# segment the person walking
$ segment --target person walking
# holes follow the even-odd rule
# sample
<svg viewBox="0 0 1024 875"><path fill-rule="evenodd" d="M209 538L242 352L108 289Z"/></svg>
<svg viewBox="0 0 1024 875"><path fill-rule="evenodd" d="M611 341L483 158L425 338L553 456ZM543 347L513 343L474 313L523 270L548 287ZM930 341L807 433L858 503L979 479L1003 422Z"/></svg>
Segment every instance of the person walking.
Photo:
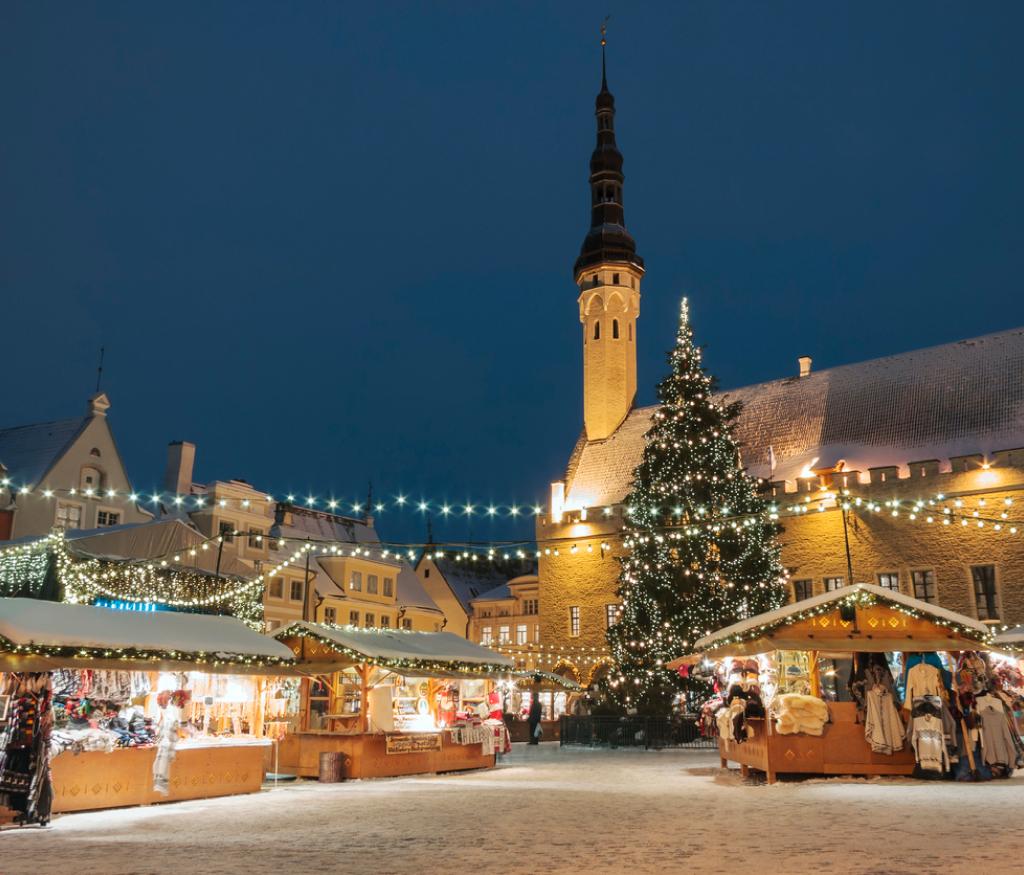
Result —
<svg viewBox="0 0 1024 875"><path fill-rule="evenodd" d="M532 695L528 716L529 738L529 744L534 745L538 744L541 736L541 731L542 707L539 696L536 692Z"/></svg>

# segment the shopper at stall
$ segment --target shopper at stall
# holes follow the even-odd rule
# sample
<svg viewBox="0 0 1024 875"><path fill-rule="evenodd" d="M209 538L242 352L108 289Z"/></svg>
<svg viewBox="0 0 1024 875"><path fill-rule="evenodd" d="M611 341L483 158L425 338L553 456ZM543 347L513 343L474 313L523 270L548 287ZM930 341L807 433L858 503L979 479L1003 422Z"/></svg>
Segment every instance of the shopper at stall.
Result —
<svg viewBox="0 0 1024 875"><path fill-rule="evenodd" d="M534 745L539 743L541 735L542 706L539 696L535 693L532 697L529 712L528 722L529 728L529 744Z"/></svg>

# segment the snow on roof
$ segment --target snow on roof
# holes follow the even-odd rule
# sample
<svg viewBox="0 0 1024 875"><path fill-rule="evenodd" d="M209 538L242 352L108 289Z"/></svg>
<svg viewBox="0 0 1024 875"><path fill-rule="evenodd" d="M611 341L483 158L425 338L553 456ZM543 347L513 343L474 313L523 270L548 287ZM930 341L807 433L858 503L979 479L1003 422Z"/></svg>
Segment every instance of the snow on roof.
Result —
<svg viewBox="0 0 1024 875"><path fill-rule="evenodd" d="M741 401L744 407L734 428L745 467L757 476L769 476L769 446L777 457L773 480L794 479L804 466L825 467L844 459L846 470L864 471L874 467L1024 447L1024 328L896 355L749 386L722 393L722 401ZM581 437L569 463L566 506L589 507L622 502L630 490L633 470L641 462L645 435L656 407L634 409L615 433L603 441L588 442Z"/></svg>
<svg viewBox="0 0 1024 875"><path fill-rule="evenodd" d="M256 657L276 661L294 659L291 651L278 641L254 631L239 620L229 617L179 613L166 611L138 612L20 598L0 598L0 636L12 645L21 646L33 645L51 648L65 648L69 651L130 649L161 654L175 654L179 659L191 654L205 654L228 662ZM0 649L7 649L1 642Z"/></svg>
<svg viewBox="0 0 1024 875"><path fill-rule="evenodd" d="M488 591L483 593L472 601L480 601L499 600L512 598L512 594L511 587L506 583L498 586Z"/></svg>
<svg viewBox="0 0 1024 875"><path fill-rule="evenodd" d="M89 415L69 419L0 429L0 461L7 470L7 476L18 486L35 487L90 421Z"/></svg>
<svg viewBox="0 0 1024 875"><path fill-rule="evenodd" d="M420 661L432 663L442 662L513 667L514 660L448 632L419 632L397 629L363 628L351 626L335 626L306 622L296 622L274 634L279 641L308 634L340 653L347 652L364 661L386 663L390 661Z"/></svg>
<svg viewBox="0 0 1024 875"><path fill-rule="evenodd" d="M396 581L396 593L398 606L438 611L440 614L440 609L426 591L411 565L403 562Z"/></svg>
<svg viewBox="0 0 1024 875"><path fill-rule="evenodd" d="M993 645L998 648L1000 645L1012 647L1014 649L1019 649L1024 646L1024 625L1018 625L996 635L993 640Z"/></svg>
<svg viewBox="0 0 1024 875"><path fill-rule="evenodd" d="M728 639L746 637L749 633L784 624L787 620L794 619L805 612L834 602L838 602L858 593L864 593L879 600L894 603L945 622L956 624L974 632L981 638L987 638L990 634L987 626L979 621L949 610L873 584L858 583L789 604L772 611L766 612L719 630L698 640L693 647L698 651L711 650Z"/></svg>
<svg viewBox="0 0 1024 875"><path fill-rule="evenodd" d="M536 573L536 563L531 560L512 559L506 560L498 558L488 559L480 556L476 561L466 560L458 561L446 558L434 559L434 563L466 612L470 613L473 600L521 575Z"/></svg>

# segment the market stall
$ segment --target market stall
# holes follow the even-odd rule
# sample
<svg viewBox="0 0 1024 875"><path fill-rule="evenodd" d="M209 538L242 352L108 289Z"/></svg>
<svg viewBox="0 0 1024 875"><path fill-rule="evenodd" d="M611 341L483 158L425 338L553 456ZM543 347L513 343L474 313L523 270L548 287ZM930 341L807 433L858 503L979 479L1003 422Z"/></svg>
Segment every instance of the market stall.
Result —
<svg viewBox="0 0 1024 875"><path fill-rule="evenodd" d="M543 741L556 741L560 739L561 716L576 714L584 697L583 688L575 681L560 674L539 670L516 671L510 680L501 685L502 698L510 737L513 742L529 742L529 730L528 715L534 695L539 698L542 708L541 728Z"/></svg>
<svg viewBox="0 0 1024 875"><path fill-rule="evenodd" d="M275 637L291 649L308 678L302 683L298 727L280 741L280 769L309 777L321 775L321 754L339 754L344 774L336 777L370 778L493 767L496 754L509 749L495 679L511 674L512 660L452 634L352 627L300 622L275 633Z"/></svg>
<svg viewBox="0 0 1024 875"><path fill-rule="evenodd" d="M232 618L171 612L144 612L17 598L0 600L0 804L19 821L45 823L53 813L255 792L261 785L271 745L267 730L287 702L280 692L299 688L294 678L285 678L294 660L289 649Z"/></svg>
<svg viewBox="0 0 1024 875"><path fill-rule="evenodd" d="M730 761L765 773L771 783L780 774L912 775L923 778L940 778L953 774L964 780L1003 776L1024 764L1024 749L1012 728L1010 699L986 653L992 643L988 628L978 621L884 588L858 584L783 607L728 627L695 642L703 659L695 665L692 657L677 661L680 672L703 672L713 680L716 694L705 707L705 717L710 712L724 768Z"/></svg>

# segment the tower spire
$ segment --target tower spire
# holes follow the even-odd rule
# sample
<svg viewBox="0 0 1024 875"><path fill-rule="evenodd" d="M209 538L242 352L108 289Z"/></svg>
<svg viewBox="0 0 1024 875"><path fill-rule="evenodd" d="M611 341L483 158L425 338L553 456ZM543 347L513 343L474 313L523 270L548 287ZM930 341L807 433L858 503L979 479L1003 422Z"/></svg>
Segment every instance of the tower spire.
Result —
<svg viewBox="0 0 1024 875"><path fill-rule="evenodd" d="M600 93L596 97L597 142L590 161L591 225L574 266L574 275L577 281L583 272L600 264L616 263L631 265L643 272L643 260L637 255L635 242L625 227L623 200L623 158L617 147L614 126L614 98L608 87L606 69L607 17L601 25L602 80Z"/></svg>

